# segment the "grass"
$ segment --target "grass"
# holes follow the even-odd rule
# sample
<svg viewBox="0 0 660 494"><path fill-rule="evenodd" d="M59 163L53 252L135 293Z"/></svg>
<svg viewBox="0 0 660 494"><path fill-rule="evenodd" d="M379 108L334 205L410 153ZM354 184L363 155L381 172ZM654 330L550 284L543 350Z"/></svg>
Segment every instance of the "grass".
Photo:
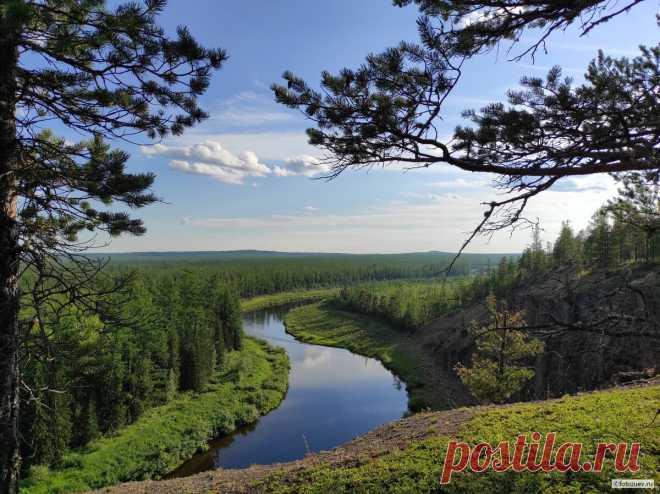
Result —
<svg viewBox="0 0 660 494"><path fill-rule="evenodd" d="M150 409L136 422L120 430L114 435L95 440L82 450L66 455L62 468L51 470L44 466L33 467L28 477L23 481L21 492L29 494L52 494L84 491L133 480L156 478L168 473L201 449L205 448L208 439L235 430L238 426L253 422L260 416L277 407L285 395L288 383L288 358L284 350L271 347L267 343L247 337L244 341L243 349L228 355L227 364L202 393L185 393L167 404Z"/></svg>
<svg viewBox="0 0 660 494"><path fill-rule="evenodd" d="M323 289L301 290L291 291L259 296L247 299L241 300L241 308L243 312L251 312L298 302L313 302L332 297L339 292L339 288L321 288Z"/></svg>
<svg viewBox="0 0 660 494"><path fill-rule="evenodd" d="M308 343L345 348L359 354L378 359L405 382L409 396L409 408L414 411L426 408L447 408L444 396L439 390L429 363L425 361L423 352L418 343L406 334L396 330L378 320L365 316L335 309L327 303L321 302L296 308L287 313L284 320L288 332Z"/></svg>
<svg viewBox="0 0 660 494"><path fill-rule="evenodd" d="M558 400L514 405L482 411L462 425L456 436L472 446L484 440L494 445L503 440L514 442L518 434L526 434L529 440L532 431L557 433L557 445L566 442L581 442L583 446L583 460L592 460L596 442L639 442L641 446L640 462L641 470L633 475L613 472L613 460L608 458L601 473L586 472L568 473L516 473L509 471L502 473L455 473L450 484L440 487L439 480L449 437L440 436L412 443L405 449L389 453L357 466L320 465L289 473L280 473L255 486L261 491L277 494L295 493L303 494L332 492L336 494L347 493L511 493L566 494L610 492L610 483L613 478L655 479L656 486L660 480L658 471L660 452L659 422L652 423L660 402L660 385L641 388L620 389L576 396L568 396Z"/></svg>

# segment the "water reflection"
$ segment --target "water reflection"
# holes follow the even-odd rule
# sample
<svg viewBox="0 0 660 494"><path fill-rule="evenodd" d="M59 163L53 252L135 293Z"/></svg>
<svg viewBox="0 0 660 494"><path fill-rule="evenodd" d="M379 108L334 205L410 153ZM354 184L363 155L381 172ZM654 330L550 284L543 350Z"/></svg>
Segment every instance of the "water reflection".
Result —
<svg viewBox="0 0 660 494"><path fill-rule="evenodd" d="M182 476L213 468L241 468L249 465L288 461L303 457L307 450L316 451L331 449L381 424L402 417L407 408L407 398L404 385L377 361L353 354L346 350L307 344L299 342L285 331L282 318L288 309L279 308L245 315L244 326L246 333L265 339L275 345L285 348L291 361L288 394L280 406L251 426L243 428L232 435L214 441L206 453L198 455L175 472L174 476Z"/></svg>

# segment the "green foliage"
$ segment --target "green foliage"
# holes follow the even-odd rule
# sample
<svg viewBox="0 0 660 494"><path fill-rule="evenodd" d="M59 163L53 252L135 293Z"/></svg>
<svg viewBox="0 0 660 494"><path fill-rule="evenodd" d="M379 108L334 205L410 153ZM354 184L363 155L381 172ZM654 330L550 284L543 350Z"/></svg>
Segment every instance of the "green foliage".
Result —
<svg viewBox="0 0 660 494"><path fill-rule="evenodd" d="M614 472L612 459L607 460L602 473L580 472L569 475L562 473L519 473L511 472L497 473L490 471L478 474L467 472L453 475L450 485L440 486L439 480L449 437L439 436L422 441L414 440L406 449L392 451L356 465L339 466L322 464L308 467L293 473L281 473L255 485L264 491L275 494L350 493L387 493L410 494L439 493L472 494L476 492L501 493L523 492L531 494L580 493L609 492L611 479L632 476ZM476 416L463 424L454 438L474 446L483 441L494 445L504 440L514 442L518 434L525 434L529 442L532 431L537 431L544 435L550 432L557 432L557 443L578 442L583 443L584 459L593 460L596 442L641 442L640 470L633 478L658 478L657 469L660 456L660 435L652 433L649 425L657 411L660 394L658 385L645 388L619 389L551 400L540 403L520 404L479 411Z"/></svg>
<svg viewBox="0 0 660 494"><path fill-rule="evenodd" d="M134 270L140 274L144 272L173 273L183 270L193 276L212 276L224 286L232 286L242 298L299 290L311 290L369 282L399 279L424 279L444 276L454 254L437 252L406 254L374 254L362 255L340 254L301 254L237 251L233 252L147 253L139 254L111 255L111 266L119 272ZM491 264L499 261L502 255L488 254L466 254L459 259L452 272L452 276L458 276L485 272Z"/></svg>
<svg viewBox="0 0 660 494"><path fill-rule="evenodd" d="M503 260L497 270L473 279L472 301L481 300L490 292L501 298L508 297L512 289L522 284L540 280L554 269L569 267L577 273L591 269L610 268L642 262L656 262L660 253L660 200L657 175L649 174L629 174L619 178L624 184L617 196L595 212L587 229L575 234L568 221L563 222L559 235L553 244L544 249L538 224L533 230L531 244L524 251L515 265L509 260L509 266L502 266Z"/></svg>
<svg viewBox="0 0 660 494"><path fill-rule="evenodd" d="M150 339L134 338L114 326L101 325L107 333L94 344L81 343L66 324L95 312L102 313L103 302L92 295L101 266L78 254L123 233L141 235L146 231L142 221L128 213L158 200L151 191L154 173L128 173L129 154L120 149L113 149L108 141L116 139L134 142L179 134L208 117L197 103L208 87L211 74L228 58L224 50L204 48L183 25L171 36L156 22L167 0L122 3L99 0L2 1L0 16L0 226L3 240L0 249L0 318L3 343L0 347L0 372L7 377L0 392L0 491L15 492L14 479L18 479L19 445L31 450L29 461L59 461L50 447L67 448L70 439L57 424L68 414L84 424L74 441L84 442L96 434L95 421L105 432L136 419L147 401L155 401L152 391L155 350L139 346ZM38 370L14 367L17 360L30 366L38 359L48 362L56 357L61 361L47 371L65 375L61 382L67 390L57 390L47 383L48 393L64 392L71 405L55 407L53 424L44 424L37 409L31 421L19 420L19 374L38 376ZM32 330L29 348L25 348L16 328L21 305L33 311L21 325ZM43 439L51 436L50 446L22 445L15 439L28 429ZM67 136L82 135L79 143L54 135L50 125L65 130ZM18 299L18 278L29 296ZM84 397L88 393L105 394L107 385L107 396ZM23 276L29 269L38 276ZM49 396L35 403L54 401ZM25 431L17 431L19 422Z"/></svg>
<svg viewBox="0 0 660 494"><path fill-rule="evenodd" d="M455 369L461 380L470 390L475 397L484 403L503 403L522 388L524 384L534 377L534 371L528 368L513 366L507 366L501 369L496 361L474 357L470 368L458 365Z"/></svg>
<svg viewBox="0 0 660 494"><path fill-rule="evenodd" d="M490 318L487 324L482 326L474 321L473 326L476 344L476 350L472 357L472 364L469 368L459 363L455 369L461 380L479 400L488 403L502 403L520 390L527 381L534 377L534 372L531 368L521 365L523 361L528 360L543 351L543 343L528 336L523 329L526 325L522 312L511 312L507 310L498 310L496 298L489 295L487 302Z"/></svg>
<svg viewBox="0 0 660 494"><path fill-rule="evenodd" d="M240 349L242 337L242 321L241 304L237 293L224 287L216 295L217 302L215 304L216 315L215 319L216 323L215 328L216 353L225 348ZM221 356L218 354L218 362L221 362Z"/></svg>
<svg viewBox="0 0 660 494"><path fill-rule="evenodd" d="M82 447L100 435L110 433L136 421L149 408L166 403L183 390L202 391L224 364L224 355L241 347L242 321L238 294L211 275L146 271L127 285L124 293L96 299L97 304L108 303L117 309L118 317L107 321L71 308L58 313L42 310L40 323L33 328L33 340L23 347L27 363L24 380L39 396L24 395L26 415L21 422L25 465L37 464L58 465L61 458L69 449ZM39 356L40 345L53 350L52 358L40 359L27 356Z"/></svg>
<svg viewBox="0 0 660 494"><path fill-rule="evenodd" d="M579 243L574 234L569 221L564 221L559 235L556 241L555 241L552 253L554 264L556 266L563 266L571 262L581 264L581 256L579 250Z"/></svg>
<svg viewBox="0 0 660 494"><path fill-rule="evenodd" d="M305 302L313 302L331 297L337 294L339 290L335 288L324 288L317 289L298 291L285 292L268 295L259 296L248 299L241 302L241 307L244 312L251 312L268 308L280 306L289 304Z"/></svg>
<svg viewBox="0 0 660 494"><path fill-rule="evenodd" d="M177 135L206 118L207 114L198 106L198 97L207 90L212 71L220 68L227 56L223 50L206 48L199 44L185 27L180 26L173 37L157 24L158 16L166 4L166 0L154 0L108 6L105 1L57 0L45 2L12 2L0 10L0 25L3 31L2 50L9 54L2 69L10 76L16 97L2 102L15 119L14 125L0 137L16 143L6 156L20 164L11 168L11 185L0 192L20 198L21 210L18 218L23 242L31 246L21 251L22 260L43 268L46 257L85 250L88 237L79 235L99 230L111 237L124 233L141 234L145 231L142 221L108 206L117 202L133 209L149 205L158 199L149 191L155 177L152 173L133 174L125 171L129 155L122 150L112 149L106 139L133 139L142 134L150 139L161 138L169 134ZM46 126L56 122L88 139L74 143L57 136Z"/></svg>
<svg viewBox="0 0 660 494"><path fill-rule="evenodd" d="M246 338L241 351L231 351L226 355L225 366L200 393L190 392L181 394L167 404L149 409L134 423L118 430L114 435L94 440L83 449L65 455L59 467L50 469L46 466L33 466L20 491L29 494L59 494L84 491L131 480L139 480L165 475L206 445L207 440L217 435L229 433L242 425L252 422L278 405L286 393L288 377L288 359L285 352L253 339Z"/></svg>
<svg viewBox="0 0 660 494"><path fill-rule="evenodd" d="M521 0L394 0L394 4L399 6L416 5L422 15L447 22L442 31L446 42L457 46L458 51L467 55L474 55L491 50L499 43L526 44L536 41L532 46L524 50L522 56L529 53L534 54L537 49L546 49L546 41L555 32L563 31L574 25L576 19L583 19L576 28L584 35L596 27L629 10L634 4L629 4L627 9L620 9L604 0L592 0L585 2L573 2L566 4L555 1ZM532 31L531 36L525 36L526 31ZM525 15L521 16L519 11L524 11Z"/></svg>
<svg viewBox="0 0 660 494"><path fill-rule="evenodd" d="M38 458L42 461L49 464L58 464L72 441L74 433L74 427L71 419L70 396L66 394L47 392L52 387L62 386L64 377L63 372L47 368L47 364L38 362L29 368L30 374L23 377L32 385L32 394L24 407L24 420L29 426L25 449L31 458Z"/></svg>
<svg viewBox="0 0 660 494"><path fill-rule="evenodd" d="M354 280L372 280L433 274L442 271L449 259L449 255L439 253L395 256L344 256L322 255L251 256L212 261L205 257L198 261L184 262L177 258L177 263L150 262L138 256L141 266L135 266L135 259L115 259L107 273L113 277L131 276L132 280L121 293L89 299L92 303L112 309L113 318L101 318L70 307L58 314L42 312L42 324L34 327L35 343L42 340L42 331L48 335L47 342L56 352L50 363L52 372L60 376L58 383L48 383L46 397L63 401L56 409L39 407L39 401L24 404L27 416L21 421L25 467L42 463L55 467L69 450L83 447L97 437L112 433L137 420L150 408L168 403L182 390L203 391L217 371L223 368L226 355L242 346L241 309L238 297L290 287L309 288L303 291L269 294L244 301L243 310L251 310L290 302L318 300L335 293L337 289L327 287ZM34 389L45 388L39 382L38 361L25 358L33 365L25 369L25 381ZM460 269L477 269L489 261L489 256L467 257ZM37 351L37 346L25 346L26 356ZM106 280L99 279L95 285L104 290ZM33 314L26 308L23 315L28 320ZM49 413L55 415L56 420L47 420Z"/></svg>
<svg viewBox="0 0 660 494"><path fill-rule="evenodd" d="M409 331L414 331L447 312L481 300L490 292L505 297L521 281L518 266L513 258L501 257L496 269L491 269L482 274L471 276L446 278L441 280L376 283L358 285L342 288L339 293L333 300L338 305L352 311L380 318L397 328Z"/></svg>
<svg viewBox="0 0 660 494"><path fill-rule="evenodd" d="M618 237L625 236L629 239L618 238L620 250L627 249L637 250L636 255L648 261L654 259L659 253L660 235L660 175L657 170L644 174L628 174L618 178L622 183L618 197L607 204L605 211L613 216L616 222L614 230L620 230ZM638 232L636 242L631 239ZM626 239L629 245L625 245ZM621 252L620 257L625 256Z"/></svg>
<svg viewBox="0 0 660 494"><path fill-rule="evenodd" d="M370 54L358 68L342 68L334 74L324 70L319 84L311 84L287 70L283 75L284 83L271 86L277 101L306 115L313 127L307 129L309 143L324 153L330 179L350 169L366 169L374 165L393 166L406 162L414 167L448 166L475 173L489 173L495 175L494 187L508 194L506 198L485 203L484 218L476 227L470 240L478 233L485 234L521 224L529 200L556 185L561 178L579 175L657 170L656 147L660 98L647 88L657 85L660 57L660 45L648 48L641 46L639 57L614 59L600 52L587 68L582 84L575 85L571 78L563 77L559 65L550 69L545 77L522 77L519 90L507 91L507 104L496 101L477 110L467 109L462 114L472 125L457 125L451 137L438 138L438 131L446 105L462 76L461 66L469 58L507 38L518 44L525 29L544 28L546 32L524 53L535 52L553 31L566 27L584 14L583 33L623 12L624 8L604 16L608 3L603 0L569 3L551 2L396 0L399 4L418 3L426 15L418 20L419 42L404 41L380 52ZM633 148L634 155L621 156Z"/></svg>
<svg viewBox="0 0 660 494"><path fill-rule="evenodd" d="M471 286L471 278L459 278L440 281L420 281L375 283L342 288L333 300L338 305L348 310L380 318L398 328L411 331L439 316L447 311L461 306L462 301L469 291Z"/></svg>

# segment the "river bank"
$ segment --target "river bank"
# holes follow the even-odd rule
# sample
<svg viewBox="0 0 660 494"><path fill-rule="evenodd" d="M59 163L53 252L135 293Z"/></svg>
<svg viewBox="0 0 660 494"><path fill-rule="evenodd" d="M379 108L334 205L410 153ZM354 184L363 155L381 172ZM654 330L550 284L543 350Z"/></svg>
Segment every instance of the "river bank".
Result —
<svg viewBox="0 0 660 494"><path fill-rule="evenodd" d="M259 338L246 338L244 349L231 353L222 372L219 373L203 393L183 393L167 404L150 409L134 423L121 429L115 433L96 440L81 449L66 456L60 467L51 469L44 466L34 466L22 484L23 491L29 494L78 492L128 481L162 477L170 473L197 452L206 448L209 440L215 437L228 435L242 426L256 423L259 418L279 406L285 396L289 381L289 360L286 352L264 342ZM266 295L242 301L242 310L248 314L264 309L291 304L312 302L332 296L337 289L318 289L309 291L297 291Z"/></svg>
<svg viewBox="0 0 660 494"><path fill-rule="evenodd" d="M284 397L288 386L288 358L285 352L251 338L246 338L246 343L242 351L230 354L225 367L204 393L183 393L165 405L153 407L135 422L108 436L99 438L80 450L67 455L59 468L49 468L45 466L34 466L22 483L22 493L35 494L79 492L125 481L161 477L171 472L198 451L205 448L209 440L222 434L228 434L243 425L252 423L279 405ZM300 290L260 296L240 301L244 313L285 304L319 300L333 294L337 289Z"/></svg>
<svg viewBox="0 0 660 494"><path fill-rule="evenodd" d="M260 310L282 306L290 304L310 303L329 298L338 293L339 288L322 288L318 289L290 291L253 297L241 301L241 308L244 314Z"/></svg>
<svg viewBox="0 0 660 494"><path fill-rule="evenodd" d="M284 349L289 357L290 367L288 378L289 386L285 398L277 408L253 424L211 441L207 450L197 454L174 472L172 476L183 477L218 468L226 469L245 468L255 464L269 464L298 460L313 452L331 449L375 428L404 416L408 409L408 396L402 383L375 358L367 358L345 349L305 343L286 332L283 320L292 307L284 306L245 314L243 322L244 333Z"/></svg>
<svg viewBox="0 0 660 494"><path fill-rule="evenodd" d="M279 405L287 390L289 361L285 352L262 341L247 337L241 351L228 353L226 364L202 393L183 393L165 405L152 408L134 423L119 430L116 434L95 440L83 449L65 456L62 467L52 470L42 466L34 467L22 484L22 492L30 494L45 494L79 492L127 481L159 477L167 474L205 445L209 438L235 430L239 426L253 422Z"/></svg>
<svg viewBox="0 0 660 494"><path fill-rule="evenodd" d="M216 470L181 479L130 483L99 491L105 494L154 494L265 493L283 494L304 493L429 493L438 491L440 472L449 440L455 438L472 445L485 440L494 445L503 440L514 441L518 434L525 434L529 442L532 431L557 433L557 442L579 442L583 443L584 459L593 458L596 442L637 442L641 444L640 471L632 477L660 480L657 473L660 453L660 437L657 433L657 420L653 422L660 396L660 384L657 380L645 385L584 393L553 400L497 406L481 406L418 414L383 426L331 451L310 455L302 460L284 464L257 466L239 470ZM477 475L468 473L453 474L451 485L443 486L443 492L460 493L483 492L503 493L518 492L552 493L561 492L609 492L611 478L631 478L631 474L614 473L612 459L608 457L602 473L579 472L568 475L561 473L517 473L510 471L503 474L488 472Z"/></svg>
<svg viewBox="0 0 660 494"><path fill-rule="evenodd" d="M448 372L438 366L431 352L416 339L407 334L373 318L336 309L327 303L320 302L292 309L286 316L284 321L288 332L305 342L321 345L344 348L364 356L376 358L405 382L409 397L409 409L414 412L427 409L440 410L471 404L471 398L453 372Z"/></svg>

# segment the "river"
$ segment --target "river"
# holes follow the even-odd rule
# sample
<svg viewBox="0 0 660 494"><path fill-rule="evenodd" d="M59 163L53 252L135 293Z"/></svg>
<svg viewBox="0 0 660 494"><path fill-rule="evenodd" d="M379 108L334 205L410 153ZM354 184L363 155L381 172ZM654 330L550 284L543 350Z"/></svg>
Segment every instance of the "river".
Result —
<svg viewBox="0 0 660 494"><path fill-rule="evenodd" d="M282 320L288 309L283 307L246 314L244 318L244 330L247 334L264 339L287 350L291 363L288 393L277 409L262 417L254 424L241 428L229 435L212 441L208 450L195 456L169 476L181 477L216 468L243 468L251 465L290 461L304 457L306 453L331 449L382 424L401 418L407 410L407 396L404 385L377 360L353 354L347 350L303 343L287 333Z"/></svg>

